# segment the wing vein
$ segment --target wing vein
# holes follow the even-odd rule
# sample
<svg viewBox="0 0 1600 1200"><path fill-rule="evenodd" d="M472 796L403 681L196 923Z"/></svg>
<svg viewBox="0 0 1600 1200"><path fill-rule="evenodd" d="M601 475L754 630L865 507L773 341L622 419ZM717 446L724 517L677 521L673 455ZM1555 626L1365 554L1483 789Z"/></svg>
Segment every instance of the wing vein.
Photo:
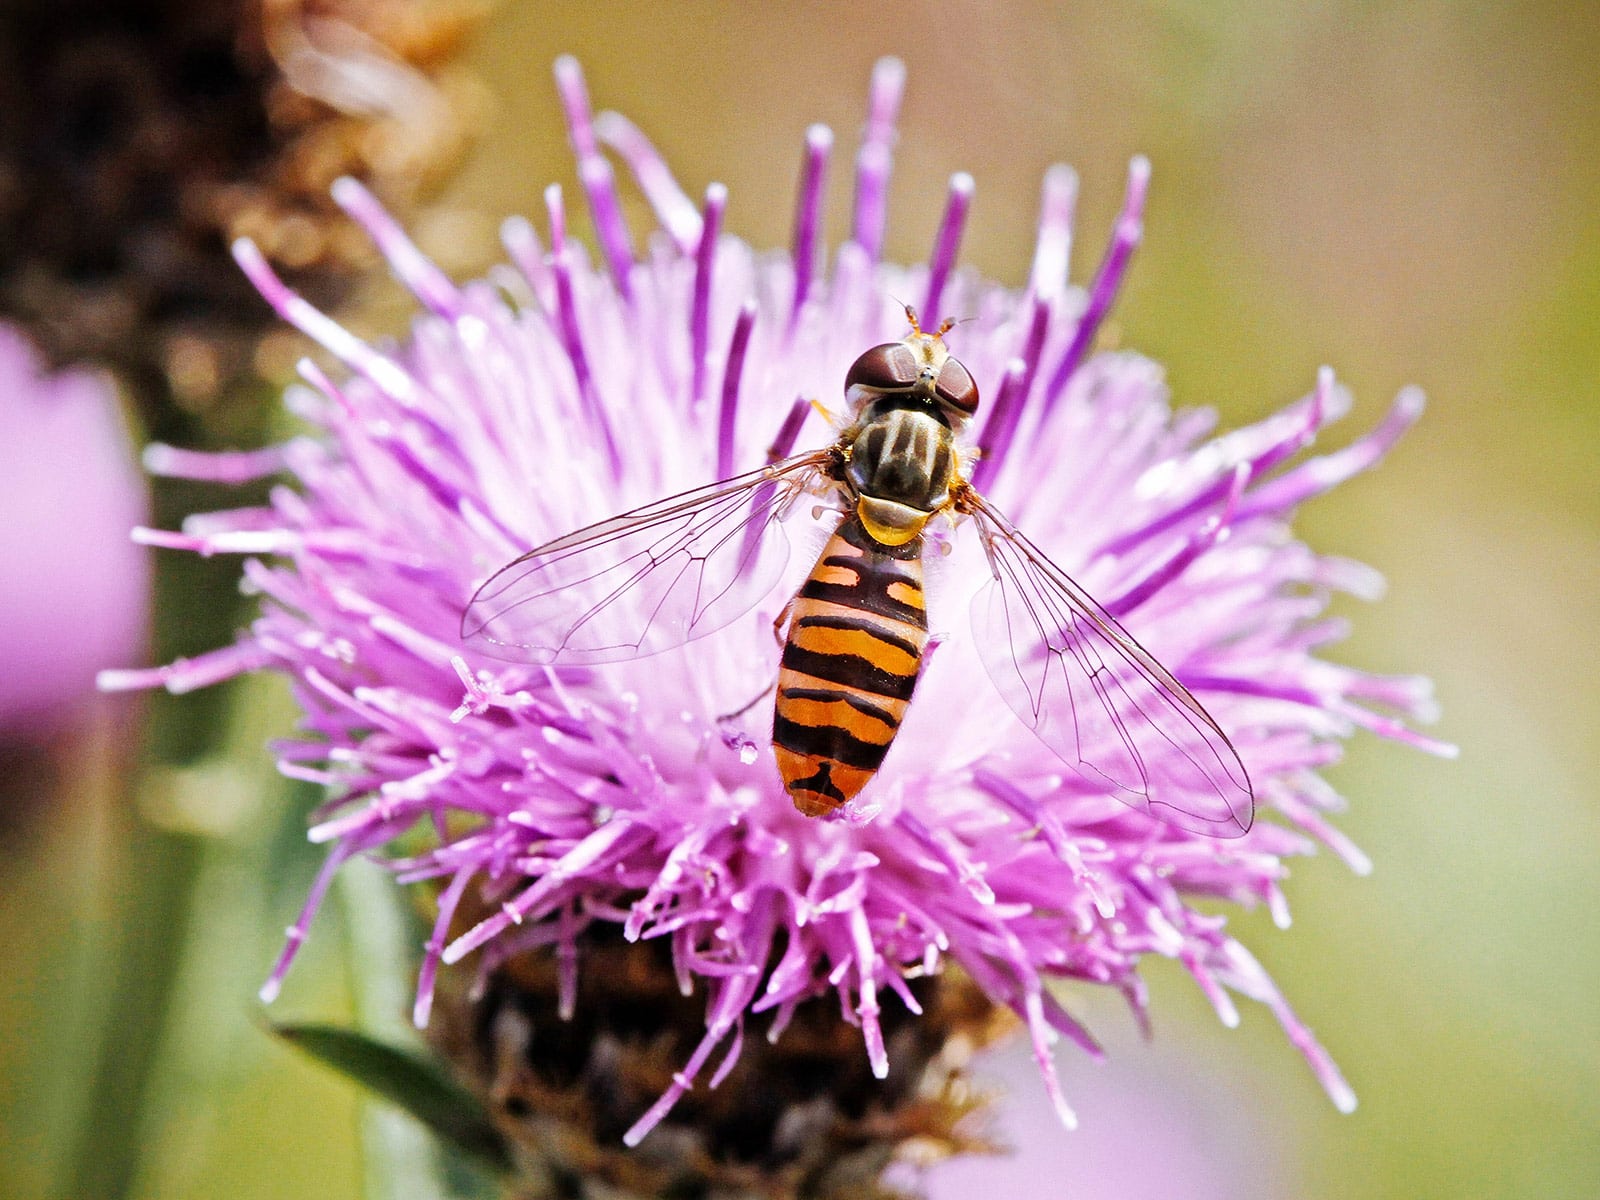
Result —
<svg viewBox="0 0 1600 1200"><path fill-rule="evenodd" d="M990 678L1020 720L1081 775L1130 806L1187 829L1219 836L1238 836L1249 829L1253 816L1254 794L1242 761L1226 734L1195 697L1109 614L989 503L972 492L971 505L991 566L992 581L974 598L972 618L980 653Z"/></svg>
<svg viewBox="0 0 1600 1200"><path fill-rule="evenodd" d="M776 584L788 556L780 519L793 499L822 476L830 451L811 451L735 478L679 494L569 533L517 558L487 579L465 606L461 636L499 658L542 665L572 665L625 660L657 653L718 630L754 607Z"/></svg>

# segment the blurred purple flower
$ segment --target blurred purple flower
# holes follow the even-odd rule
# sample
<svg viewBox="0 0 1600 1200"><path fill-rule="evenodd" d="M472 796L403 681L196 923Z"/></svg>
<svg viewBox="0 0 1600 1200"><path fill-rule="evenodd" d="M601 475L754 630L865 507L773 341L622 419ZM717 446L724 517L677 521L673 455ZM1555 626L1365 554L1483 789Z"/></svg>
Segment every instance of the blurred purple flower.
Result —
<svg viewBox="0 0 1600 1200"><path fill-rule="evenodd" d="M36 350L21 332L0 324L0 476L7 494L0 526L0 729L34 735L68 719L75 707L92 697L95 671L137 654L145 636L147 613L147 565L142 554L127 541L126 529L146 516L145 487L134 462L114 387L104 374L82 369L48 375Z"/></svg>
<svg viewBox="0 0 1600 1200"><path fill-rule="evenodd" d="M1023 1100L1034 1066L1014 1043L978 1058L969 1072L979 1088L995 1090L996 1100L985 1111L987 1129L1003 1149L1000 1155L962 1156L924 1170L900 1169L909 1193L931 1200L961 1200L976 1195L1015 1196L1114 1197L1118 1200L1250 1200L1294 1194L1287 1180L1295 1154L1292 1132L1271 1118L1280 1111L1264 1091L1242 1087L1236 1075L1224 1081L1205 1071L1192 1046L1137 1046L1118 1060L1117 1071L1085 1071L1074 1087L1090 1116L1076 1136L1066 1140L1043 1106Z"/></svg>
<svg viewBox="0 0 1600 1200"><path fill-rule="evenodd" d="M1158 367L1133 353L1088 353L1139 236L1148 165L1136 159L1109 252L1087 292L1066 283L1075 179L1064 166L1046 173L1036 255L1027 289L1012 292L953 269L974 183L958 173L929 264L902 269L879 260L902 67L879 64L857 167L852 231L825 275L820 216L833 136L820 126L808 132L792 255L760 255L720 231L726 191L714 184L697 210L638 129L612 113L593 118L576 64L556 69L602 260L596 268L568 235L561 191L548 190L548 245L521 219L504 227L511 269L459 288L441 275L356 183L335 190L427 310L402 346L366 345L286 289L247 242L236 256L269 303L349 369L338 383L308 362L287 402L323 434L255 455L204 457L158 447L149 458L158 472L242 479L285 468L296 478L263 508L193 516L180 532L140 531L147 545L247 556L245 582L263 597L263 614L235 646L154 671L110 673L105 686L187 689L262 668L287 674L305 713L305 737L278 745L282 770L336 791L310 836L332 852L263 994L271 999L338 865L422 830L431 836L391 865L404 881L438 880L440 913L420 972L415 1019L427 1022L437 968L477 950L482 971L532 947L555 947L566 1007L576 994L580 934L598 922L669 941L682 989L706 988L706 1035L671 1087L628 1133L637 1142L728 1045L713 1086L739 1052L746 1013L776 1010L774 1037L802 1000L834 991L880 1077L889 1067L878 1018L885 991L916 1009L907 980L954 963L1025 1020L1050 1096L1070 1124L1049 1053L1058 1035L1099 1053L1047 980L1074 980L1114 987L1143 1019L1142 956L1178 959L1230 1025L1237 993L1269 1006L1341 1109L1355 1103L1345 1082L1250 953L1192 899L1266 905L1285 924L1284 859L1326 844L1360 872L1366 859L1324 820L1341 801L1316 774L1356 727L1436 750L1394 718L1429 713L1426 681L1374 677L1312 656L1344 628L1323 614L1329 592L1376 593L1370 569L1310 552L1287 529L1294 507L1374 464L1422 410L1408 390L1377 430L1338 452L1288 465L1349 402L1325 371L1312 394L1259 424L1215 438L1209 411L1171 411ZM716 723L771 680L779 591L721 634L644 661L564 671L509 666L465 653L456 638L463 604L486 574L519 552L582 525L825 438L801 397L836 402L853 357L904 332L898 299L971 317L950 337L988 399L977 483L1201 697L1239 746L1264 815L1246 837L1225 843L1160 824L1084 787L1017 721L988 684L963 620L933 617L941 642L864 814L832 823L799 817L781 787L759 716L746 744L728 744ZM661 222L637 255L602 145L628 166ZM939 575L952 615L982 579L981 556L960 531ZM462 900L489 918L449 942ZM820 545L819 523L800 513L793 532Z"/></svg>

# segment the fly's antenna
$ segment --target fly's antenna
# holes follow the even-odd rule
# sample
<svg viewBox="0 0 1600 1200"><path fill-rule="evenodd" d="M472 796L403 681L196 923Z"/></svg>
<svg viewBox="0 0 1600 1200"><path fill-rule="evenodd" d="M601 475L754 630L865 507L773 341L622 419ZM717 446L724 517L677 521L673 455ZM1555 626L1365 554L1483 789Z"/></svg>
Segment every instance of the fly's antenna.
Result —
<svg viewBox="0 0 1600 1200"><path fill-rule="evenodd" d="M902 303L904 310L914 336L930 337L936 340L942 340L944 334L948 332L963 321L972 319L947 317L942 320L936 330L928 333L922 329L918 316L913 306L907 303Z"/></svg>

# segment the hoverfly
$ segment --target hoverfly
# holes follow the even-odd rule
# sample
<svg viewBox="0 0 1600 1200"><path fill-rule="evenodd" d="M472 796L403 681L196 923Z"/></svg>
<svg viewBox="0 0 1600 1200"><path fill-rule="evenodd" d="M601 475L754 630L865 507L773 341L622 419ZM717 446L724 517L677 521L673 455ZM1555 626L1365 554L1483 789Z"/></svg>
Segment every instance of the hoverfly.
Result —
<svg viewBox="0 0 1600 1200"><path fill-rule="evenodd" d="M973 518L993 577L972 602L972 621L985 671L1018 719L1093 786L1161 820L1220 838L1244 834L1253 820L1253 791L1243 764L1224 731L1185 687L967 481L958 440L980 403L974 379L943 343L952 321L925 333L907 305L911 331L903 340L873 347L858 357L844 380L849 420L832 444L601 521L533 549L497 571L475 592L463 615L462 636L498 658L539 665L581 665L635 659L678 646L718 630L749 611L775 587L788 556L780 520L801 496L823 492L842 498L846 510L811 572L774 627L787 627L776 690L772 740L780 774L799 811L822 816L846 805L875 775L911 701L929 640L922 567L925 527L934 516Z"/></svg>

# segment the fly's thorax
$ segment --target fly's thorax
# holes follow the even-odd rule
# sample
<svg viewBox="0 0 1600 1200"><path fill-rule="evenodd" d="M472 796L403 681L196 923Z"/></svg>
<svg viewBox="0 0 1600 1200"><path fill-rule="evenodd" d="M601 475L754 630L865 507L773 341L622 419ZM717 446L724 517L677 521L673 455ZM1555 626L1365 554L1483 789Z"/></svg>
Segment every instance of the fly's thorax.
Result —
<svg viewBox="0 0 1600 1200"><path fill-rule="evenodd" d="M845 479L855 496L858 516L875 539L886 545L902 545L918 534L930 515L948 503L957 463L953 431L937 409L884 399L868 404L847 435L849 448Z"/></svg>

